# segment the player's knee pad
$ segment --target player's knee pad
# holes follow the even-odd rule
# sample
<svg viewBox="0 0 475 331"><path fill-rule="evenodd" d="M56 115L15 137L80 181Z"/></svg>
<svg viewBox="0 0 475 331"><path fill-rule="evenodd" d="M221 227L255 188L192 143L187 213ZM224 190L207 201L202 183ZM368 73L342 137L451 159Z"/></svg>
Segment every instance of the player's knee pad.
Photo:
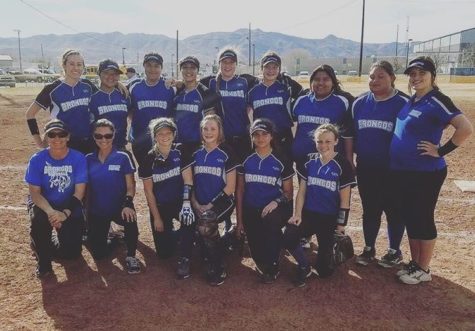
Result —
<svg viewBox="0 0 475 331"><path fill-rule="evenodd" d="M207 210L199 217L197 225L197 229L200 235L205 239L215 239L219 238L218 222L216 213L211 210Z"/></svg>

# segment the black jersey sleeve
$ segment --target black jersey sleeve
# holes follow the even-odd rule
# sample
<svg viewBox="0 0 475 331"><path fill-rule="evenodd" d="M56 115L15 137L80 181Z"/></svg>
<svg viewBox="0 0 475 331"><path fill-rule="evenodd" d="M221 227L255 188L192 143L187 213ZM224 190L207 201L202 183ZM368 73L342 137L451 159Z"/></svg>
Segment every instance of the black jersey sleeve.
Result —
<svg viewBox="0 0 475 331"><path fill-rule="evenodd" d="M155 154L153 150L150 150L144 159L144 160L145 161L140 164L139 165L138 172L139 178L143 179L147 179L152 177L153 172L152 170L155 157Z"/></svg>
<svg viewBox="0 0 475 331"><path fill-rule="evenodd" d="M81 79L82 82L85 83L91 87L92 93L93 94L97 92L98 91L98 87L91 82L90 80L86 79Z"/></svg>
<svg viewBox="0 0 475 331"><path fill-rule="evenodd" d="M180 170L182 171L188 168L193 164L193 160L192 155L193 151L189 150L191 149L182 144L177 144L176 147L180 153Z"/></svg>
<svg viewBox="0 0 475 331"><path fill-rule="evenodd" d="M337 93L337 94L345 98L348 102L348 104L342 124L341 125L340 130L342 138L352 138L354 135L353 123L352 114L352 109L353 103L355 99L350 93L343 91L341 91Z"/></svg>
<svg viewBox="0 0 475 331"><path fill-rule="evenodd" d="M299 177L300 178L304 178L302 179L307 180L308 174L308 166L309 162L317 157L318 157L318 153L309 153L307 156L306 161L304 162L299 162L297 165L297 173Z"/></svg>
<svg viewBox="0 0 475 331"><path fill-rule="evenodd" d="M461 110L455 106L456 105L452 102L451 98L439 91L438 91L434 94L434 98L436 98L439 102L440 105L449 112L452 113L461 113Z"/></svg>
<svg viewBox="0 0 475 331"><path fill-rule="evenodd" d="M55 81L49 84L45 85L43 89L41 91L37 96L35 100L35 103L39 105L42 108L46 110L52 106L51 92L63 82L60 80L55 80Z"/></svg>
<svg viewBox="0 0 475 331"><path fill-rule="evenodd" d="M200 83L207 87L208 88L210 88L210 84L211 80L215 77L213 75L209 75L209 76L204 77L200 79Z"/></svg>
<svg viewBox="0 0 475 331"><path fill-rule="evenodd" d="M201 95L203 100L202 101L202 108L203 114L205 114L210 111L213 110L218 111L219 109L220 95L217 93L208 88L202 84L199 84L197 88Z"/></svg>
<svg viewBox="0 0 475 331"><path fill-rule="evenodd" d="M293 80L290 76L285 73L279 75L278 80L289 88L291 99L296 100L299 96L304 95L306 94L306 90L303 89L302 85L300 85L297 81Z"/></svg>
<svg viewBox="0 0 475 331"><path fill-rule="evenodd" d="M248 89L249 90L259 83L259 82L258 78L252 75L248 74L242 74L238 76L241 77L245 79L247 81Z"/></svg>
<svg viewBox="0 0 475 331"><path fill-rule="evenodd" d="M286 155L281 152L278 152L274 154L277 159L282 163L283 167L283 169L281 175L281 179L284 180L291 178L295 175L295 173L292 160Z"/></svg>
<svg viewBox="0 0 475 331"><path fill-rule="evenodd" d="M340 180L340 185L339 189L341 189L349 185L352 187L356 186L356 182L354 174L351 166L348 160L345 158L340 154L338 154L335 158L335 160L339 165L341 169Z"/></svg>

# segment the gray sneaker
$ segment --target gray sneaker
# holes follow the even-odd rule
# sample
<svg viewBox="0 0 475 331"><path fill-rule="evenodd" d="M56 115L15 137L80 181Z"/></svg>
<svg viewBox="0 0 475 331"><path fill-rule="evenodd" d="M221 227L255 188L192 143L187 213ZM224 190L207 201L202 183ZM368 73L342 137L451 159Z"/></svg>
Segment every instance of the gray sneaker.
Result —
<svg viewBox="0 0 475 331"><path fill-rule="evenodd" d="M418 284L422 282L427 282L432 280L431 274L429 269L425 272L423 269L416 265L416 267L412 269L407 273L400 276L399 279L402 282L406 284L413 285Z"/></svg>
<svg viewBox="0 0 475 331"><path fill-rule="evenodd" d="M190 269L190 261L189 259L185 257L181 257L178 261L178 264L176 272L178 279L186 279L190 277L191 276Z"/></svg>
<svg viewBox="0 0 475 331"><path fill-rule="evenodd" d="M135 257L128 256L125 260L126 262L126 268L128 273L131 274L137 274L141 272L140 264L138 259Z"/></svg>
<svg viewBox="0 0 475 331"><path fill-rule="evenodd" d="M379 265L385 268L390 268L401 263L403 259L401 253L394 249L390 248L389 248L386 254L378 261L378 265Z"/></svg>
<svg viewBox="0 0 475 331"><path fill-rule="evenodd" d="M417 268L417 264L413 261L411 261L407 264L403 265L402 269L397 272L396 275L398 277L399 277L406 274L410 273L413 269Z"/></svg>
<svg viewBox="0 0 475 331"><path fill-rule="evenodd" d="M375 260L375 248L367 246L365 246L363 250L362 254L358 255L355 260L357 264L361 265L366 266Z"/></svg>

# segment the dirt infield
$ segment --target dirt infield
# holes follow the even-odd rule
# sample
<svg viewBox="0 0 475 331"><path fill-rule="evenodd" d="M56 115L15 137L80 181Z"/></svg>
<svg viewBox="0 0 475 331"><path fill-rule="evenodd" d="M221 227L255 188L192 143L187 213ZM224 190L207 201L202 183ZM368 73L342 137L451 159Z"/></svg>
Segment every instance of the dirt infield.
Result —
<svg viewBox="0 0 475 331"><path fill-rule="evenodd" d="M0 328L8 330L95 329L132 330L139 329L180 330L190 329L203 330L244 329L277 330L299 329L316 330L350 329L363 330L405 329L428 330L475 330L475 193L462 193L454 184L454 179L475 180L475 137L448 156L449 173L441 193L436 213L439 235L432 264L433 281L419 286L409 286L398 283L393 271L375 266L357 267L352 260L340 268L332 278L323 280L313 277L304 288L295 289L290 282L296 264L287 254L283 255L281 276L274 285L264 285L258 282L248 255L241 259L235 253L227 257L229 277L223 286L215 288L206 285L197 255L192 266L193 277L184 281L174 279L175 259L159 260L155 255L142 185L138 185L136 204L139 215L140 236L137 256L143 265L142 274L130 276L124 270L125 247L119 247L110 259L96 263L87 248L83 249L82 257L74 261L57 261L53 263L54 277L39 282L33 274L35 265L29 246L29 223L26 212L25 199L28 187L23 183L24 170L29 157L35 150L24 117L25 110L38 92L40 87L28 88L0 89L0 125L1 129L0 160L0 250L1 254L0 291ZM475 124L475 84L444 84L440 86ZM348 232L352 236L357 253L362 251L361 204L355 188L353 196ZM345 83L344 88L355 95L366 90L366 83ZM384 223L377 246L379 256L384 253L387 243ZM41 112L39 120L40 127L48 120L48 112ZM406 237L402 249L406 260L410 257ZM315 259L314 246L310 258ZM399 87L406 90L403 81Z"/></svg>

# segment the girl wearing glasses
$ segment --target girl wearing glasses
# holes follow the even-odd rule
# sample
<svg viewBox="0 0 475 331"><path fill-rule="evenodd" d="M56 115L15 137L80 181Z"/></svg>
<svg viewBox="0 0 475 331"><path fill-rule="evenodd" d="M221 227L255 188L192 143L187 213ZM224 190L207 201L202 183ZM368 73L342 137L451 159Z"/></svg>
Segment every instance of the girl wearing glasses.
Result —
<svg viewBox="0 0 475 331"><path fill-rule="evenodd" d="M135 193L135 181L134 176L135 166L130 155L126 152L117 150L113 143L115 135L115 128L112 122L106 119L101 119L93 124L93 137L97 147L97 151L86 155L89 180L87 199L87 209L89 229L89 234L88 238L91 246L93 257L97 259L105 258L110 251L106 241L111 221L124 226L125 238L127 248L126 269L129 274L135 274L140 272L140 264L135 256L138 237L138 230L133 200ZM107 195L105 191L104 188L107 188Z"/></svg>
<svg viewBox="0 0 475 331"><path fill-rule="evenodd" d="M29 186L28 210L31 223L30 233L31 237L31 246L37 258L38 265L36 271L37 277L41 278L46 276L52 272L51 260L53 255L64 258L77 258L81 253L81 239L83 220L82 205L81 201L84 197L87 180L87 169L85 157L78 151L68 148L67 144L70 139L70 133L63 121L55 119L48 122L45 127L45 141L48 147L33 155L30 160L25 175L25 180ZM52 236L53 227L56 231L57 236Z"/></svg>

